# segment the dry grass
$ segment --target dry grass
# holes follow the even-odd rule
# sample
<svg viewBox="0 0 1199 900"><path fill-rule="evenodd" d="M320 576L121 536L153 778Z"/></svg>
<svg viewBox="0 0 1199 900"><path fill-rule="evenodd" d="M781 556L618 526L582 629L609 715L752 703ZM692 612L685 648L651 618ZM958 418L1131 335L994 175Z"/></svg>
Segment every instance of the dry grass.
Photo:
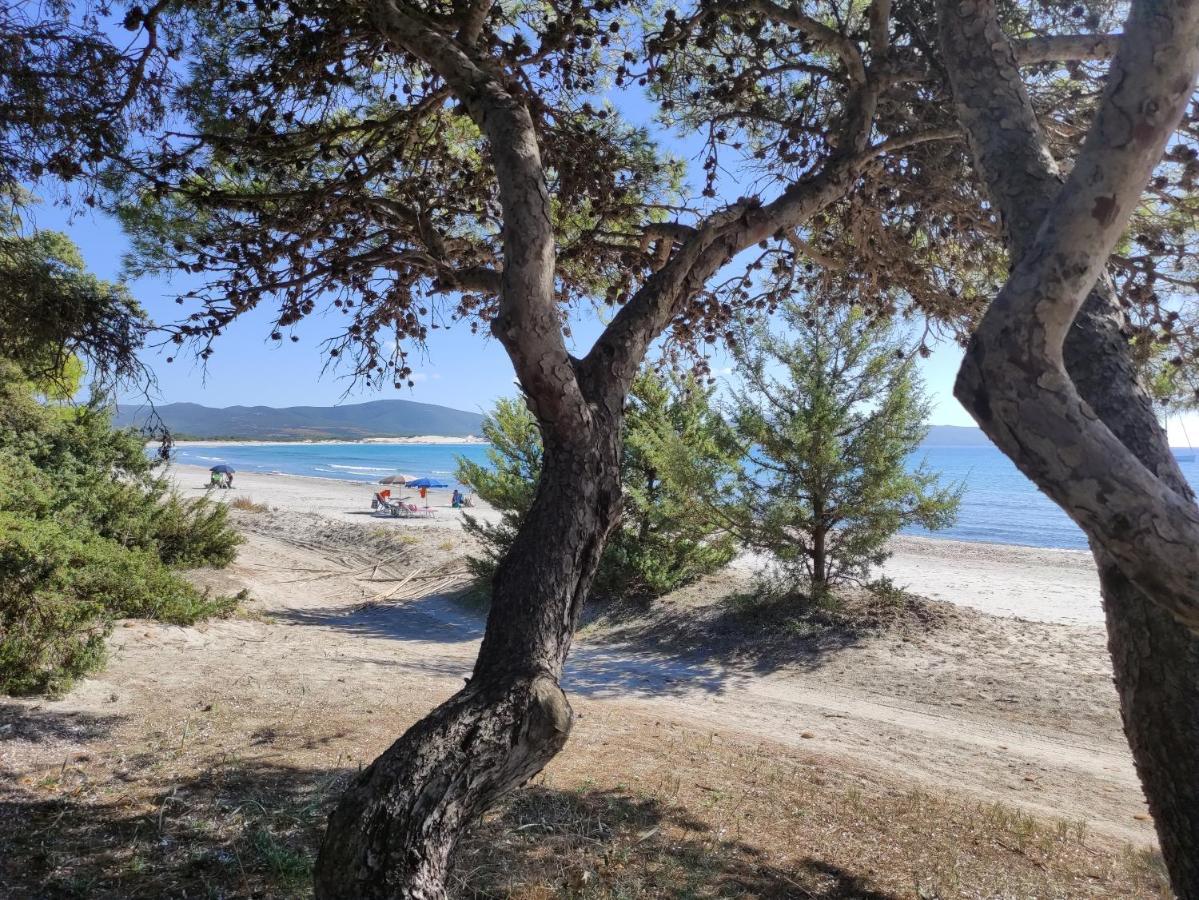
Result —
<svg viewBox="0 0 1199 900"><path fill-rule="evenodd" d="M235 509L251 513L266 513L270 511L270 507L266 504L254 502L249 496L238 496L229 501L229 506Z"/></svg>
<svg viewBox="0 0 1199 900"><path fill-rule="evenodd" d="M561 759L538 784L521 792L474 835L457 868L459 896L524 898L744 897L895 898L1002 897L1170 897L1158 853L1112 845L1075 822L1039 820L999 803L983 804L879 782L768 744L750 748L662 723L651 733L613 735L611 740Z"/></svg>
<svg viewBox="0 0 1199 900"><path fill-rule="evenodd" d="M1000 804L981 804L879 782L802 753L768 745L745 745L726 735L700 733L671 723L619 721L587 723L568 751L536 783L517 793L469 836L454 870L452 894L461 898L820 898L1079 897L1168 898L1157 854L1107 843L1076 823L1039 820ZM307 728L258 728L236 747L213 753L224 730L237 728L238 710L216 705L100 755L72 754L55 768L25 776L0 792L0 821L6 852L0 863L6 898L305 897L325 814L358 766L315 764L340 744L356 749L355 735L345 728L316 741Z"/></svg>

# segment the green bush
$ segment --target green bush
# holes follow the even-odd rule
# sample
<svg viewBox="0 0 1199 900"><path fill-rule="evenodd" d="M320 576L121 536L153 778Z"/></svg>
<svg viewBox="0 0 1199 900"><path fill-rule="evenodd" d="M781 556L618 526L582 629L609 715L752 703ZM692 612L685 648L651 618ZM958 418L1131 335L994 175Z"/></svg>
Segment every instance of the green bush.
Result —
<svg viewBox="0 0 1199 900"><path fill-rule="evenodd" d="M137 432L112 430L108 413L101 405L67 408L41 405L14 365L0 361L0 693L61 692L76 678L103 663L104 639L117 617L150 618L182 625L227 612L237 602L230 598L208 598L172 568L227 564L234 556L239 539L229 525L222 505L179 499L156 473Z"/></svg>
<svg viewBox="0 0 1199 900"><path fill-rule="evenodd" d="M151 618L182 625L229 611L236 601L229 598L208 598L164 565L160 558L150 551L125 547L112 540L67 524L0 511L0 691L7 693L62 692L74 678L96 668L104 659L104 641L115 618L131 617Z"/></svg>
<svg viewBox="0 0 1199 900"><path fill-rule="evenodd" d="M739 449L711 404L711 393L688 376L665 377L645 371L635 380L626 417L622 465L624 503L621 523L610 536L592 587L594 595L645 598L662 596L726 565L736 553L732 537L713 514L709 496L731 481L739 470ZM484 420L483 431L490 444L488 468L460 457L457 478L503 515L496 525L466 514L464 527L483 545L483 555L469 558L467 563L480 581L489 581L499 560L510 546L533 499L541 467L542 449L536 422L523 401L501 400Z"/></svg>

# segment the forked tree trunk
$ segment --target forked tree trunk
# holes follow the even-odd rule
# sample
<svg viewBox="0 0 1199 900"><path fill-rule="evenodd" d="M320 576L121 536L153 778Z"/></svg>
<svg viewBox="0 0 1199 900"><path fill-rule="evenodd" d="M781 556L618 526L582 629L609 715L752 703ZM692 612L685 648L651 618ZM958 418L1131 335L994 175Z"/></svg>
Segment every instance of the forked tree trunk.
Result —
<svg viewBox="0 0 1199 900"><path fill-rule="evenodd" d="M1183 900L1199 897L1199 641L1171 615L1127 579L1111 557L1095 542L1091 543L1099 571L1115 678L1126 734L1150 806L1174 889ZM1029 249L1061 183L1038 126L1012 54L991 2L965 4L944 0L941 5L942 44L960 118L970 139L975 165L1002 219L1013 266ZM1064 349L1066 368L1084 400L1140 462L1185 496L1191 496L1146 394L1137 379L1110 284L1101 280L1075 319Z"/></svg>
<svg viewBox="0 0 1199 900"><path fill-rule="evenodd" d="M445 896L445 883L455 846L466 828L502 795L537 774L565 745L574 717L559 681L579 615L608 535L620 512L621 397L593 406L592 425L565 436L546 433L543 467L535 499L512 547L496 571L486 634L471 678L466 687L411 728L359 776L332 813L314 873L318 900L436 900Z"/></svg>
<svg viewBox="0 0 1199 900"><path fill-rule="evenodd" d="M620 455L624 397L640 357L631 360L627 370L589 371L566 353L555 291L554 220L534 122L526 106L462 36L454 38L406 5L389 0L372 0L368 11L381 36L390 44L421 59L446 80L488 140L504 217L503 264L492 331L508 352L542 433L544 455L536 497L509 551L496 570L486 631L471 679L466 687L411 728L358 777L331 815L314 874L318 900L440 899L455 846L469 825L502 795L531 778L566 744L573 713L558 683L578 619L609 532L620 514Z"/></svg>

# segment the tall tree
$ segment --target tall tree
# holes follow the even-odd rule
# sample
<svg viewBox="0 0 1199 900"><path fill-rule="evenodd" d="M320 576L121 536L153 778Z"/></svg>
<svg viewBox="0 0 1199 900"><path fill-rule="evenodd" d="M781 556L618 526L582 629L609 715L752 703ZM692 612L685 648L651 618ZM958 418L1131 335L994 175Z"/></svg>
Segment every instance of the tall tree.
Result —
<svg viewBox="0 0 1199 900"><path fill-rule="evenodd" d="M1098 111L1068 180L1062 180L992 2L940 4L941 41L960 119L969 137L976 168L999 212L1014 271L972 339L954 392L1001 449L1088 533L1100 572L1110 643L1127 736L1150 804L1175 892L1181 898L1199 897L1199 566L1199 512L1132 366L1121 308L1104 269L1191 97L1199 60L1199 8L1192 4L1138 0L1133 8Z"/></svg>
<svg viewBox="0 0 1199 900"><path fill-rule="evenodd" d="M788 590L824 595L830 587L848 581L861 581L887 557L886 541L903 527L916 524L933 530L949 525L955 516L961 489L939 486L937 474L922 465L909 469L908 460L927 433L928 406L908 348L886 319L871 320L858 308L825 307L792 299L781 305L784 333L773 333L765 322L746 327L734 350L740 379L731 402L734 424L756 474L746 474L732 503L725 504L725 513L747 545L771 555L781 566Z"/></svg>
<svg viewBox="0 0 1199 900"><path fill-rule="evenodd" d="M189 134L150 145L147 158L127 164L133 177L124 209L147 263L207 272L209 286L176 338L198 340L206 358L213 340L240 315L266 299L279 303L277 339L331 295L351 323L329 354L355 351L356 372L371 379L407 377L405 358L382 352L384 328L400 339L424 339L437 297L452 296L451 313L486 324L509 354L543 438L543 467L533 503L494 578L488 626L470 684L398 739L350 788L332 815L315 874L318 897L441 897L451 853L463 829L500 795L538 771L565 743L573 715L557 682L608 534L620 514L620 450L625 398L649 345L669 327L675 340L718 339L731 321L732 307L703 291L709 278L743 249L784 237L847 193L863 172L882 158L945 133L899 127L875 142L873 114L883 81L866 76L865 56L850 39L810 20L788 40L799 47L810 35L848 67L847 106L831 146L785 178L781 189L672 221L667 173L637 133L585 99L598 88L601 69L629 77L619 3L416 6L384 0L361 7L310 0L268 5L187 4L178 16L193 27L198 80L178 91L191 122ZM620 306L592 348L579 359L567 352L558 304L597 294ZM731 19L743 33L761 32L760 24Z"/></svg>
<svg viewBox="0 0 1199 900"><path fill-rule="evenodd" d="M841 0L706 2L646 15L635 28L627 0L561 0L496 4L486 0L377 0L355 5L324 0L187 0L128 9L139 52L114 55L119 135L140 126L140 141L100 141L81 158L102 160L145 264L205 274L195 309L174 336L209 357L216 338L246 311L267 302L277 310L276 340L299 339L293 327L329 302L346 317L345 332L324 349L372 382L408 379L404 348L452 318L492 331L511 357L544 439L545 459L538 490L510 554L497 569L487 633L471 684L407 733L362 775L334 814L316 872L320 896L441 896L451 851L465 826L497 796L537 771L563 745L572 717L558 681L581 605L620 507L619 464L624 399L650 343L663 336L668 353L724 337L739 308L766 308L811 277L877 281L882 305L910 302L964 330L980 312L984 293L963 270L994 268L993 231L966 177L956 118L943 108L929 6ZM664 116L708 136L702 196L680 193L677 167L660 158L645 133L596 102L606 77L618 86L645 84ZM1014 46L1020 65L1109 59L1117 39L1069 32L1055 11L1014 6L1006 12L1026 36ZM581 298L619 307L594 345L579 358L568 353L561 306ZM56 37L0 59L16 76L57 71L54 54L72 46L70 3L53 6ZM1055 110L1059 143L1068 143L1089 100L1040 80L1039 108ZM721 198L717 174L733 154L753 176L750 196ZM42 121L33 103L0 107L6 136ZM111 112L109 86L89 80L79 108L67 93L64 108ZM755 247L743 272L709 283L737 254ZM45 127L31 135L55 152L75 144ZM1151 276L1132 258L1116 277L1141 285ZM1145 227L1148 246L1172 246L1169 229ZM89 27L86 38L103 43L106 29ZM186 48L188 66L169 63Z"/></svg>

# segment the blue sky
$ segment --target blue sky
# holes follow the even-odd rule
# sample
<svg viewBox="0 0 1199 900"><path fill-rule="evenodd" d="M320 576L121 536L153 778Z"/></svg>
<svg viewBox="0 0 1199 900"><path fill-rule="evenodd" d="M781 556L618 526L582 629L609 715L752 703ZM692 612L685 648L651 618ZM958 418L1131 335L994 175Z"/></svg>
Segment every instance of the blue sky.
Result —
<svg viewBox="0 0 1199 900"><path fill-rule="evenodd" d="M158 403L189 401L212 406L245 405L330 405L389 397L397 397L471 410L486 409L497 397L513 395L513 370L501 346L488 336L471 334L465 325L433 331L425 357L414 360L416 386L412 388L356 389L335 371L322 372L323 358L317 349L320 341L336 332L340 320L315 314L298 329L299 343L268 341L271 322L268 309L246 315L220 339L206 370L185 353L168 365L169 352L148 348L142 355L158 377ZM26 217L33 227L65 231L77 243L91 271L103 278L117 279L128 242L116 221L92 209L72 216L62 208L43 202ZM935 406L932 421L937 424L973 424L950 392L961 352L947 342L920 364ZM157 322L171 322L184 310L174 300L188 285L187 280L155 277L132 281L130 289ZM583 352L600 329L600 323L589 309L581 309L572 327L576 351ZM718 353L712 360L714 370L727 368L727 360Z"/></svg>
<svg viewBox="0 0 1199 900"><path fill-rule="evenodd" d="M325 359L318 351L321 341L337 332L341 317L334 313L310 316L298 328L299 343L270 341L271 317L269 308L243 316L218 341L206 368L183 352L169 365L165 359L179 348L145 350L142 357L158 377L157 403L188 401L212 406L247 405L331 405L393 396L469 410L488 409L497 397L514 395L513 369L498 342L482 334L474 335L466 325L433 331L424 355L413 359L415 387L398 389L387 386L382 391L356 386L333 370L322 372ZM90 269L102 278L118 279L128 242L116 220L88 208L74 213L46 201L30 211L26 221L35 227L65 231L78 245ZM702 141L697 134L670 133L654 121L654 110L639 89L613 90L595 100L611 102L625 119L648 128L667 151L688 160L690 171L698 173ZM934 404L933 424L974 424L950 393L961 352L948 342L920 363ZM148 277L130 283L131 291L156 322L169 323L181 317L189 308L175 304L175 298L195 284L188 275L172 278ZM601 327L592 309L581 309L572 324L575 352L585 352ZM737 196L737 173L725 171L720 186L722 195ZM727 368L729 362L717 351L711 367L718 371ZM42 196L52 198L56 191L49 185Z"/></svg>

